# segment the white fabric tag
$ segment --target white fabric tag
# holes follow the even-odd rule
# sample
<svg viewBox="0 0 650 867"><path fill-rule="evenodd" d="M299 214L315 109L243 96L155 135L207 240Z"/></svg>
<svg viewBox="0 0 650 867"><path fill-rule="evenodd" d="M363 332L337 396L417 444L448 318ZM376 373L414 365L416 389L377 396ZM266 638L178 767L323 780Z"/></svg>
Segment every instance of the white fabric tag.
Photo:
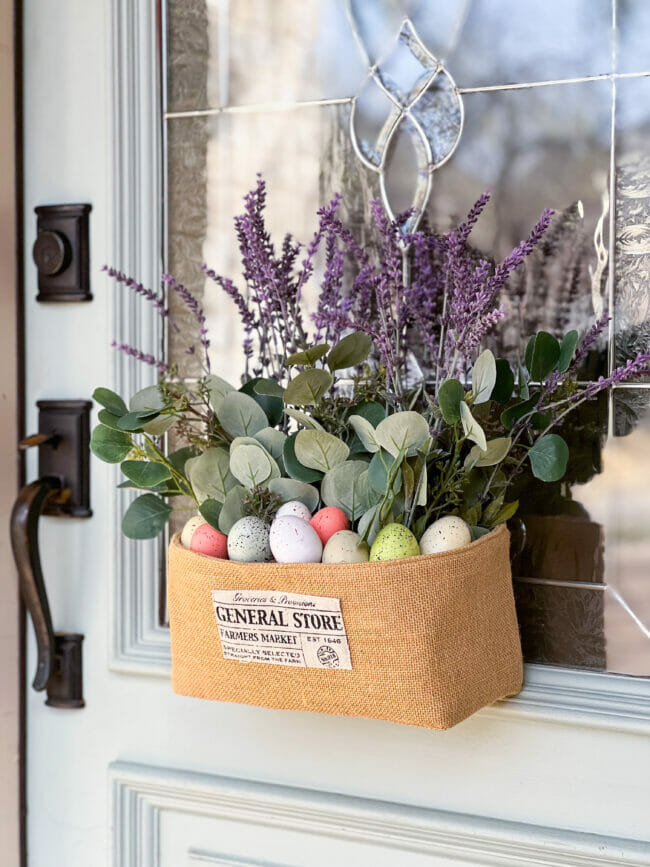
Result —
<svg viewBox="0 0 650 867"><path fill-rule="evenodd" d="M339 599L273 591L243 590L213 590L212 595L224 658L247 662L255 662L324 669L352 669L349 648Z"/></svg>

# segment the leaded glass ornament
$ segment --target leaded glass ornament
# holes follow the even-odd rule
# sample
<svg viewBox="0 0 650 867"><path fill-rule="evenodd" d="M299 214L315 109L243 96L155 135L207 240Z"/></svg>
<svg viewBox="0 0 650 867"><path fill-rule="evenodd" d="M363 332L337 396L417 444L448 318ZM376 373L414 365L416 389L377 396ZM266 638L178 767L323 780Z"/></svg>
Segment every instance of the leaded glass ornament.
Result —
<svg viewBox="0 0 650 867"><path fill-rule="evenodd" d="M391 175L397 153L403 154L399 164L410 163L413 179L410 206L414 211L402 229L406 232L414 231L421 218L432 190L433 172L449 159L456 148L462 132L464 116L462 99L453 79L442 63L422 43L412 22L407 18L402 22L393 46L384 59L371 66L367 77L353 101L350 117L350 133L355 152L364 165L379 175L381 194L387 213L394 219L397 210L391 190ZM400 186L404 187L403 172L400 176ZM409 149L411 154L403 156Z"/></svg>

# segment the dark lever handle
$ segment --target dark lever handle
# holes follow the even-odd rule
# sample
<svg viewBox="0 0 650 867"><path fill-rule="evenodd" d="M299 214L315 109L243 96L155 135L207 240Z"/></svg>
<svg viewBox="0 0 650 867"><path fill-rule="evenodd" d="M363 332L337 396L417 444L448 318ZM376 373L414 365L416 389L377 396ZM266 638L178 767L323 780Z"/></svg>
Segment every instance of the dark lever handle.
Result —
<svg viewBox="0 0 650 867"><path fill-rule="evenodd" d="M38 526L39 518L48 499L62 491L62 482L57 476L46 476L22 488L12 510L10 529L12 549L19 575L20 591L25 605L32 619L36 637L38 657L36 673L32 687L39 692L47 687L48 695L47 704L59 707L80 707L84 706L81 683L81 634L54 633L47 595L42 573L38 543Z"/></svg>

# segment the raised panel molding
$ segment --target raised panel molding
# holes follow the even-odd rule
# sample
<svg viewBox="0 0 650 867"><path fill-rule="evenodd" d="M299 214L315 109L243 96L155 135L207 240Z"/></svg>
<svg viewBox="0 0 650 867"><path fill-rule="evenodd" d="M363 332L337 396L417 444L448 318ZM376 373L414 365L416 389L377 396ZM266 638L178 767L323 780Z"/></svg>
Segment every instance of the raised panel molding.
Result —
<svg viewBox="0 0 650 867"><path fill-rule="evenodd" d="M160 285L163 240L162 187L161 103L158 70L159 55L156 0L113 0L112 9L113 116L112 135L113 220L112 263L152 286ZM650 732L650 680L528 664L525 677L525 687L519 695L481 712L489 716L528 716L558 723L604 727L623 731ZM114 549L116 553L112 574L111 669L148 676L169 676L171 665L169 631L158 623L158 591L164 552L159 542L131 542L119 532L121 517L129 499L126 491L114 491ZM158 318L150 315L150 308L131 292L115 291L113 297L113 333L125 342L138 345L144 350L158 355L164 342ZM120 394L130 394L155 380L150 370L130 357L114 353L113 386Z"/></svg>
<svg viewBox="0 0 650 867"><path fill-rule="evenodd" d="M162 187L161 103L159 74L157 9L155 0L114 0L111 4L112 70L112 181L113 187L111 224L113 228L111 264L150 287L160 287L163 236ZM136 542L126 539L118 529L131 495L126 491L114 491L114 544L115 558L112 574L112 617L111 667L117 670L149 675L168 675L170 668L169 633L158 622L158 590L163 559L161 543L157 540ZM116 339L159 357L163 350L164 335L158 318L142 298L122 287L115 287L112 298L112 331ZM116 352L113 357L113 387L120 395L127 396L156 381L154 370L125 354Z"/></svg>
<svg viewBox="0 0 650 867"><path fill-rule="evenodd" d="M112 867L160 867L164 863L161 848L161 826L165 815L171 812L246 824L254 834L256 827L269 827L357 844L367 844L395 853L395 864L402 863L399 852L430 856L436 864L511 865L547 865L551 867L594 867L609 865L650 866L650 849L642 842L425 809L294 788L119 762L110 767L113 818ZM257 867L258 862L235 853L213 853L188 849L191 862L242 867Z"/></svg>

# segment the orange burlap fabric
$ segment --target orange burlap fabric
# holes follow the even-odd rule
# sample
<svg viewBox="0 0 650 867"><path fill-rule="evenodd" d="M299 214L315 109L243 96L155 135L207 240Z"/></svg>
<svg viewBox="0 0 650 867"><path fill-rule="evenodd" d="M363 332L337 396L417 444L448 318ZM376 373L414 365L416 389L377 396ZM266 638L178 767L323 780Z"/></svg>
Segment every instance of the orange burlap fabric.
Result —
<svg viewBox="0 0 650 867"><path fill-rule="evenodd" d="M357 564L243 564L197 554L184 549L175 535L169 549L168 598L172 645L172 680L174 691L183 695L276 708L375 718L435 729L447 729L495 700L518 693L522 685L522 658L511 581L508 531L503 525L476 542L451 552L392 561ZM303 668L224 659L211 594L214 589L268 590L339 598L349 644L353 670Z"/></svg>

